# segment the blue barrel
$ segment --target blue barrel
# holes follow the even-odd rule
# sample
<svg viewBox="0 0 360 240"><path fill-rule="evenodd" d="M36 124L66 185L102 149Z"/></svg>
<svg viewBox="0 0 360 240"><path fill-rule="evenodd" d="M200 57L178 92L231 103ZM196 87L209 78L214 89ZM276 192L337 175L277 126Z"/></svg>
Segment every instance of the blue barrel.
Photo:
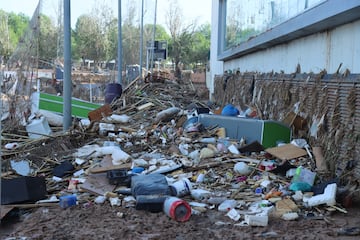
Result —
<svg viewBox="0 0 360 240"><path fill-rule="evenodd" d="M113 100L119 98L121 96L122 92L122 88L121 84L117 83L110 83L106 85L105 94L105 103L107 104L111 104Z"/></svg>

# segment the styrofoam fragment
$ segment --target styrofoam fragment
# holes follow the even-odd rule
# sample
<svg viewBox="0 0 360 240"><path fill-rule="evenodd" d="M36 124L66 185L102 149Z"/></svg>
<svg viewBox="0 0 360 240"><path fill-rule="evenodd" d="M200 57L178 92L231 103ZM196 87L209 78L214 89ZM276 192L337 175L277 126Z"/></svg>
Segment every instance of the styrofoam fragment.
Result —
<svg viewBox="0 0 360 240"><path fill-rule="evenodd" d="M332 206L336 204L336 199L335 201L337 187L336 183L332 183L332 184L327 185L325 189L323 194L316 195L312 197L308 200L308 205L311 206L315 206L323 204L327 204L328 206Z"/></svg>
<svg viewBox="0 0 360 240"><path fill-rule="evenodd" d="M97 196L94 201L95 203L99 204L103 204L105 202L106 198L105 196Z"/></svg>
<svg viewBox="0 0 360 240"><path fill-rule="evenodd" d="M121 200L117 197L113 198L109 198L109 199L111 206L121 206Z"/></svg>
<svg viewBox="0 0 360 240"><path fill-rule="evenodd" d="M284 220L290 221L293 220L295 220L300 217L299 216L296 212L289 212L291 213L287 213L283 214L281 218Z"/></svg>

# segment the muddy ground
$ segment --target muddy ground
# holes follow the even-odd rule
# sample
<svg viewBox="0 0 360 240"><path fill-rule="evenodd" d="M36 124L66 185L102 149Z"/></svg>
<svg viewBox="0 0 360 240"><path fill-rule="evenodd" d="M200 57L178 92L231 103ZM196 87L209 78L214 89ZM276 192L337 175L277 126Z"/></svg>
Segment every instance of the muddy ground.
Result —
<svg viewBox="0 0 360 240"><path fill-rule="evenodd" d="M322 206L317 207L308 212L301 210L299 219L292 221L287 221L277 218L269 218L269 224L265 227L240 226L242 219L238 221L231 220L224 212L219 212L216 207L209 209L202 213L193 214L187 222L178 222L168 217L164 212L152 213L130 207L111 206L108 201L101 205L96 204L92 201L80 201L78 205L63 210L57 203L50 207L28 208L14 209L1 221L0 232L0 239L12 240L23 239L87 239L176 239L180 240L195 239L325 239L359 239L360 209L355 204L344 213L340 211L328 211ZM174 105L182 108L195 101L189 90L182 90L183 86L172 83L171 85L145 85L140 88L129 89L126 96L131 96L135 99L127 98L128 107L120 109L117 113L130 115L134 123L126 125L128 130L134 129L139 130L141 126L149 129L148 134L162 129L160 125L153 126L149 124L160 110L173 106L173 102L181 100L181 104ZM24 146L21 150L32 163L40 170L51 178L52 163L65 159L71 155L72 150L84 145L99 137L97 129L86 134L74 127L73 131L77 133L68 138L63 137L36 142L25 141ZM132 137L134 145L129 153L152 152L157 145L158 152L162 150L161 143L158 138L147 138L147 144L135 145L140 140ZM141 105L151 101L155 107L148 110L135 110ZM67 186L56 188L48 184L48 192L58 194ZM25 156L15 152L5 152L6 159ZM11 132L13 137L15 133L9 130L3 132ZM226 169L220 175L225 176ZM226 184L219 188L226 188ZM349 231L340 232L345 229ZM358 236L347 236L353 234ZM231 170L232 166L227 168Z"/></svg>
<svg viewBox="0 0 360 240"><path fill-rule="evenodd" d="M188 222L177 222L167 216L163 212L153 213L133 208L112 207L108 202L103 205L84 204L65 209L58 207L43 207L32 210L22 210L18 212L20 217L16 217L16 210L2 221L0 239L52 239L127 239L201 239L329 239L358 239L359 236L348 236L337 233L343 228L360 227L360 208L354 208L348 209L348 213L335 212L325 217L302 217L295 221L287 221L271 218L267 227L236 226L236 222L232 220L217 210L209 210L198 215L192 215Z"/></svg>

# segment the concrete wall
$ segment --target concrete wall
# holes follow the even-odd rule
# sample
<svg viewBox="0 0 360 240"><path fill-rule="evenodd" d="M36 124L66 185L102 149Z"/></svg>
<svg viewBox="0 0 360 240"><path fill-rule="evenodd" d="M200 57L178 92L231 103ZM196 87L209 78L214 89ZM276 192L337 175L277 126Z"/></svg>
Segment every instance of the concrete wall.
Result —
<svg viewBox="0 0 360 240"><path fill-rule="evenodd" d="M298 63L301 67L301 72L312 72L317 73L324 69L329 73L334 73L338 68L340 63L342 63L341 73L347 68L352 73L360 73L360 20L355 22L341 26L329 31L319 33L295 40L285 44L278 45L272 48L250 54L240 58L224 62L224 70L234 70L238 69L242 72L248 71L267 72L275 71L276 72L284 71L286 73L290 73L294 72Z"/></svg>
<svg viewBox="0 0 360 240"><path fill-rule="evenodd" d="M215 75L222 74L224 70L223 69L223 62L221 61L217 61L217 57L218 49L217 44L218 46L218 18L219 0L212 0L212 8L211 29L211 37L210 58L210 70L206 78L206 85L208 88L210 92L210 98L211 100L211 95L214 91L214 81Z"/></svg>

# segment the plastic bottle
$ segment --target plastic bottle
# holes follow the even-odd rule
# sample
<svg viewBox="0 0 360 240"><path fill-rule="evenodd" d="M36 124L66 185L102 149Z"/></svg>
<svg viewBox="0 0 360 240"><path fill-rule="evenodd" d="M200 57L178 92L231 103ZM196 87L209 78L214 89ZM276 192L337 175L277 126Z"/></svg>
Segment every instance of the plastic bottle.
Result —
<svg viewBox="0 0 360 240"><path fill-rule="evenodd" d="M237 201L233 199L228 199L224 201L218 206L218 210L222 212L227 212L236 207L237 205Z"/></svg>
<svg viewBox="0 0 360 240"><path fill-rule="evenodd" d="M188 221L191 215L191 208L189 204L185 201L181 199L174 197L169 197L165 200L163 208L166 215L173 219L177 221L182 222Z"/></svg>

